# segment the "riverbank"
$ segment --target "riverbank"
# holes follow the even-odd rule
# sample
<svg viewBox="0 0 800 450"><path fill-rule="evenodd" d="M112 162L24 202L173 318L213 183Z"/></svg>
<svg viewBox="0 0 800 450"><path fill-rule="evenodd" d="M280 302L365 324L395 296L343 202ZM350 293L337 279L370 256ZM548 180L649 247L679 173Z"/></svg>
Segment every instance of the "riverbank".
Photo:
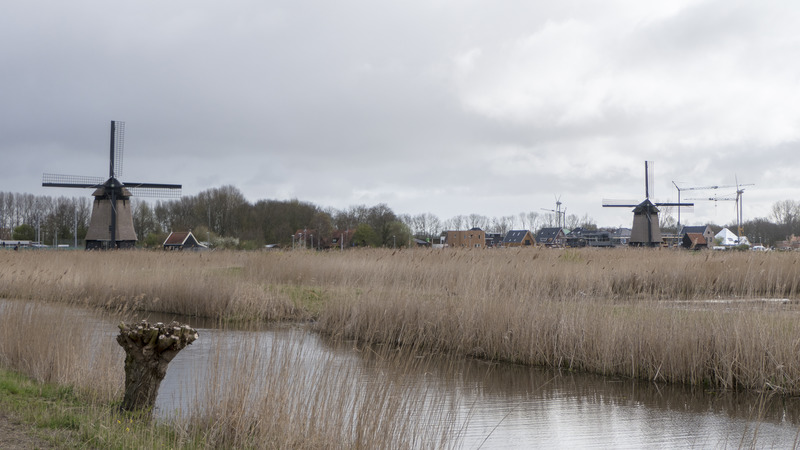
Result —
<svg viewBox="0 0 800 450"><path fill-rule="evenodd" d="M119 413L113 404L101 404L90 402L75 393L71 386L37 382L16 372L0 368L0 442L4 449L61 448L167 448L173 440L169 427L152 425L137 419L135 415Z"/></svg>
<svg viewBox="0 0 800 450"><path fill-rule="evenodd" d="M797 299L800 294L800 264L795 253L703 252L639 249L604 249L378 250L339 252L211 252L207 253L121 252L28 252L5 255L0 274L0 297L74 303L117 311L147 310L232 321L311 321L318 332L335 337L494 360L727 389L744 389L800 395L800 330Z"/></svg>
<svg viewBox="0 0 800 450"><path fill-rule="evenodd" d="M123 316L66 304L16 300L0 302L0 365L27 374L16 381L32 388L10 385L12 403L28 415L23 422L35 427L41 422L53 424L60 432L62 426L77 433L78 447L109 448L448 448L456 446L458 431L452 429L461 423L451 420L455 406L448 395L426 395L424 386L415 386L408 380L430 370L426 367L441 360L432 356L422 358L385 346L372 347L369 352L390 370L377 381L364 384L352 382L361 369L357 363L346 367L332 355L320 354L318 348L305 345L306 339L318 339L318 335L298 326L285 326L286 340L270 341L270 335L239 328L228 332L225 338L210 332L184 352L202 351L203 357L181 383L181 392L171 392L172 398L185 398L187 402L160 410L153 422L119 412L123 383L123 352L113 339L114 326ZM43 402L25 400L26 392L33 396L48 385L57 391ZM56 414L55 419L38 420L41 413ZM47 402L45 409L34 406Z"/></svg>

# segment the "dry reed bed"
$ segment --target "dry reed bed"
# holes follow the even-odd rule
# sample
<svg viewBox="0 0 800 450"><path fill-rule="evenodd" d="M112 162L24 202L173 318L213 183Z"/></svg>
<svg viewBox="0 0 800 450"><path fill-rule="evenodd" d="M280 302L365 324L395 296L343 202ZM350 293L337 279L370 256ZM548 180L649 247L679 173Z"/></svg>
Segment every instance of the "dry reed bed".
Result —
<svg viewBox="0 0 800 450"><path fill-rule="evenodd" d="M800 330L794 310L744 303L725 308L681 305L674 300L786 298L794 305L799 294L800 266L795 253L711 252L616 249L554 250L546 249L444 250L377 250L317 253L299 252L181 254L154 252L84 253L6 252L1 257L0 297L68 301L120 309L142 309L225 318L251 318L259 320L306 319L310 303L320 307L314 312L319 330L330 335L493 359L727 388L769 389L795 394L800 393Z"/></svg>
<svg viewBox="0 0 800 450"><path fill-rule="evenodd" d="M121 349L113 340L113 330L96 327L96 321L76 321L66 305L40 305L22 302L0 301L0 366L12 369L41 382L70 385L92 400L107 402L121 396L124 377Z"/></svg>
<svg viewBox="0 0 800 450"><path fill-rule="evenodd" d="M172 435L156 439L151 433L164 433L160 428L145 428L136 436L127 436L125 448L147 448L150 442L167 440L176 448L309 448L331 449L358 448L447 448L458 445L458 429L465 426L464 419L455 419L460 407L458 400L440 393L427 396L423 383L408 382L409 378L427 372L431 359L421 359L384 348L376 348L384 366L390 369L376 375L380 378L367 383L359 372L359 364L344 364L331 354L316 354L313 346L303 345L307 332L298 331L289 338L266 346L260 334L239 334L236 342L211 341L211 355L187 389L199 393L186 411L171 420ZM92 315L61 304L47 305L16 301L1 301L0 306L0 365L21 372L39 381L74 386L83 398L98 408L107 408L122 396L123 352L114 342L109 320L91 320ZM118 438L101 434L88 446L101 448ZM99 416L107 416L107 423L95 424L101 429L112 429L117 416L113 410ZM75 325L77 315L84 321Z"/></svg>
<svg viewBox="0 0 800 450"><path fill-rule="evenodd" d="M462 419L455 419L462 405L445 393L430 392L427 384L411 381L412 377L428 371L426 367L431 361L376 346L384 370L370 375L376 378L367 380L361 372L361 360L356 364L344 363L332 353L317 354L303 343L302 337L265 348L256 336L239 342L233 352L239 356L235 367L226 364L230 357L216 352L210 361L213 376L203 384L201 408L195 408L187 419L189 432L202 434L205 441L214 442L214 447L237 448L445 448L458 445L458 429L465 425Z"/></svg>

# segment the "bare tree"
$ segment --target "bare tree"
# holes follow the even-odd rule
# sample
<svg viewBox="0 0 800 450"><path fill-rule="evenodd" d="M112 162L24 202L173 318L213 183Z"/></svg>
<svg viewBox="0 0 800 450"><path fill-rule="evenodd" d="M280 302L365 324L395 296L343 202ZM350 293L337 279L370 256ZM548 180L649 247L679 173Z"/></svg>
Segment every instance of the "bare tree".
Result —
<svg viewBox="0 0 800 450"><path fill-rule="evenodd" d="M573 229L577 227L580 223L580 220L578 216L574 214L570 214L565 218L565 222L564 227L568 229Z"/></svg>
<svg viewBox="0 0 800 450"><path fill-rule="evenodd" d="M659 221L659 229L664 230L675 229L677 223L675 218L672 213L674 208L670 206L660 206ZM676 233L681 230L675 230Z"/></svg>
<svg viewBox="0 0 800 450"><path fill-rule="evenodd" d="M784 200L773 203L771 216L775 222L783 231L787 236L796 233L800 215L800 202L793 200Z"/></svg>
<svg viewBox="0 0 800 450"><path fill-rule="evenodd" d="M543 224L547 227L551 228L556 226L558 222L556 213L545 213L543 217Z"/></svg>
<svg viewBox="0 0 800 450"><path fill-rule="evenodd" d="M448 219L445 223L445 227L450 230L463 230L467 221L464 215L458 215Z"/></svg>
<svg viewBox="0 0 800 450"><path fill-rule="evenodd" d="M469 220L468 225L469 228L477 228L484 229L488 228L489 224L489 219L485 216L473 213L474 214L470 214L468 220Z"/></svg>
<svg viewBox="0 0 800 450"><path fill-rule="evenodd" d="M528 230L533 231L531 232L536 232L536 231L538 227L540 218L540 214L537 212L531 211L527 213Z"/></svg>
<svg viewBox="0 0 800 450"><path fill-rule="evenodd" d="M412 230L413 235L421 239L429 239L439 235L441 231L441 223L438 217L430 213L425 213L412 216L404 215L399 218Z"/></svg>
<svg viewBox="0 0 800 450"><path fill-rule="evenodd" d="M580 220L580 224L579 226L587 230L597 230L597 225L591 217L590 217L587 212Z"/></svg>

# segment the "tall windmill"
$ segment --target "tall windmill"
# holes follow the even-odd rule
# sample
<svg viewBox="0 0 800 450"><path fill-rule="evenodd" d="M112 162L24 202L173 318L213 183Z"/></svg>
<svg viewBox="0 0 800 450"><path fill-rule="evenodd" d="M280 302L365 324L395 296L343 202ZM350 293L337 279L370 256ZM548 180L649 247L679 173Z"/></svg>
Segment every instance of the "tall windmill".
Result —
<svg viewBox="0 0 800 450"><path fill-rule="evenodd" d="M633 211L634 216L629 245L634 246L647 246L652 247L661 245L662 239L659 224L658 215L659 211L658 207L673 206L693 206L693 203L672 203L662 202L652 203L649 197L652 187L652 171L651 162L645 161L645 200L639 204L607 200L603 200L603 207L623 207L634 208Z"/></svg>
<svg viewBox="0 0 800 450"><path fill-rule="evenodd" d="M110 142L109 175L108 180L100 177L48 174L43 174L42 186L49 187L85 188L96 189L93 193L94 199L90 224L86 237L86 249L133 248L137 239L133 223L130 201L132 195L152 197L171 198L180 197L182 185L176 184L148 183L136 182L122 182L118 180L122 171L122 159L124 143L124 122L111 121Z"/></svg>

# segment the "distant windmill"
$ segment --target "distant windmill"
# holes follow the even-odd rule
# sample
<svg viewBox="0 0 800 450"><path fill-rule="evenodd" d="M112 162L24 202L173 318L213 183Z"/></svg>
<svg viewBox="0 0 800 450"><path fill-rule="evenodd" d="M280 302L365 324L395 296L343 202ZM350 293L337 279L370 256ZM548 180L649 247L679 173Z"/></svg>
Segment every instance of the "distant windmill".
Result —
<svg viewBox="0 0 800 450"><path fill-rule="evenodd" d="M667 203L661 202L655 203L651 202L649 198L652 187L652 175L650 166L651 162L645 161L645 200L638 204L632 203L624 203L617 201L603 200L603 207L625 207L634 208L633 211L634 216L629 245L634 246L648 246L652 247L661 245L662 240L658 218L659 206L693 206L693 203Z"/></svg>
<svg viewBox="0 0 800 450"><path fill-rule="evenodd" d="M554 213L556 217L557 227L562 229L565 224L566 207L563 212L561 209L562 202L560 202L560 195L556 199L556 210L552 210L554 209L540 208L545 211L549 211Z"/></svg>
<svg viewBox="0 0 800 450"><path fill-rule="evenodd" d="M86 237L86 249L100 249L133 248L137 239L133 224L131 208L129 199L134 194L140 196L176 198L180 196L182 186L178 184L169 184L130 182L122 183L118 179L121 174L124 139L124 122L111 121L110 144L109 178L53 174L43 173L43 187L90 188L96 190L92 194L95 198L89 228Z"/></svg>

